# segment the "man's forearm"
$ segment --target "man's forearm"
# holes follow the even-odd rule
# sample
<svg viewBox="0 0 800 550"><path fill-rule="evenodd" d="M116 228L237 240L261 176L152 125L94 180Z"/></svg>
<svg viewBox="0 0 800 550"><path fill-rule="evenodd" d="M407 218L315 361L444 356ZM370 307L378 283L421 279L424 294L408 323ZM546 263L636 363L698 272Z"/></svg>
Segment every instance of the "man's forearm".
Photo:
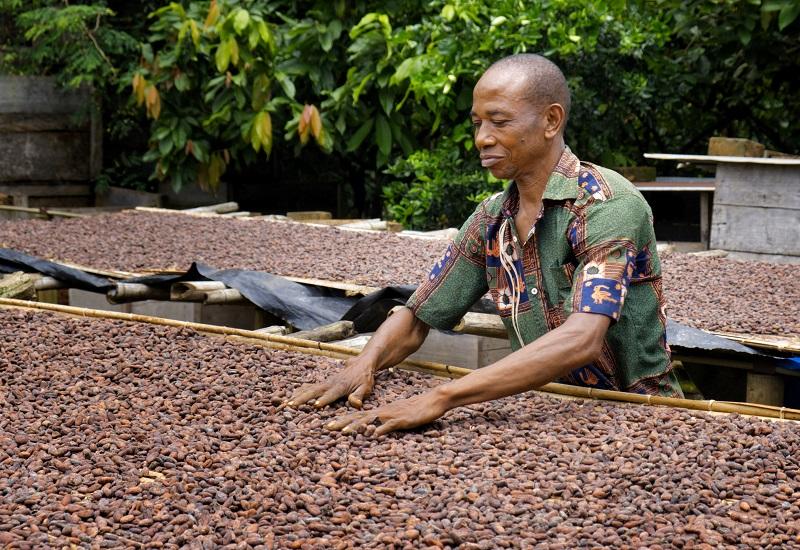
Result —
<svg viewBox="0 0 800 550"><path fill-rule="evenodd" d="M491 365L477 370L462 378L441 386L433 391L439 394L447 410L460 406L496 399L534 389L552 381L581 366L588 364L598 356L608 324L605 320L595 318L586 323L567 323Z"/></svg>
<svg viewBox="0 0 800 550"><path fill-rule="evenodd" d="M400 363L417 350L423 343L429 331L429 326L418 319L409 308L400 308L383 322L356 360L368 362L375 372L388 368Z"/></svg>

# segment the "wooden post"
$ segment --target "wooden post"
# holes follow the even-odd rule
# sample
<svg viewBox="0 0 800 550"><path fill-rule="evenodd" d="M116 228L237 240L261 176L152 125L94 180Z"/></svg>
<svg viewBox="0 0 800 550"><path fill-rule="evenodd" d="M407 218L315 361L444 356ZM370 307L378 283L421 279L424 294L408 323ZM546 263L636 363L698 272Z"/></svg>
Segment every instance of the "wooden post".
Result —
<svg viewBox="0 0 800 550"><path fill-rule="evenodd" d="M747 372L746 402L777 406L782 406L784 402L784 382L781 376L774 374L766 374L754 372Z"/></svg>
<svg viewBox="0 0 800 550"><path fill-rule="evenodd" d="M183 210L184 212L203 213L210 213L221 214L235 212L240 208L237 202L226 202L217 204L192 208Z"/></svg>
<svg viewBox="0 0 800 550"><path fill-rule="evenodd" d="M699 192L700 208L700 240L706 249L710 249L710 233L712 209L712 192Z"/></svg>

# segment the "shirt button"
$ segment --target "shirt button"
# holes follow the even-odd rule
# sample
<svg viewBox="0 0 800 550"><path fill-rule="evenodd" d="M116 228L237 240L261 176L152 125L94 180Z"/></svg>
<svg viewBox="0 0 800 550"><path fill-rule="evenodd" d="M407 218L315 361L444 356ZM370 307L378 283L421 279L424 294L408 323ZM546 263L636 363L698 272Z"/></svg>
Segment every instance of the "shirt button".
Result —
<svg viewBox="0 0 800 550"><path fill-rule="evenodd" d="M532 288L530 288L530 294L534 296L536 296L538 293L538 289L534 287Z"/></svg>

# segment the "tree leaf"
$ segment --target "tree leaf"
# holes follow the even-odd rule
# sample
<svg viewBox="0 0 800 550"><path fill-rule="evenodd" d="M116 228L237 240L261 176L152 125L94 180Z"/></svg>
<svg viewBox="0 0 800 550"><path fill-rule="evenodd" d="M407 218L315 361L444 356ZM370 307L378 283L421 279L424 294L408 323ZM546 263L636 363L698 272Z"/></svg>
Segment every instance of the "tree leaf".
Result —
<svg viewBox="0 0 800 550"><path fill-rule="evenodd" d="M217 70L221 73L224 73L227 69L230 63L231 53L229 47L229 43L230 42L226 41L219 44L215 56L215 61Z"/></svg>
<svg viewBox="0 0 800 550"><path fill-rule="evenodd" d="M319 143L323 129L321 117L319 111L315 105L311 105L311 112L310 123L311 133Z"/></svg>
<svg viewBox="0 0 800 550"><path fill-rule="evenodd" d="M250 22L250 16L248 12L244 9L239 8L236 12L233 18L233 23L234 29L237 34L241 34L245 31L248 26Z"/></svg>
<svg viewBox="0 0 800 550"><path fill-rule="evenodd" d="M216 22L218 18L220 13L220 9L217 3L217 0L212 0L209 7L209 11L205 21L205 27L209 27L213 26Z"/></svg>
<svg viewBox="0 0 800 550"><path fill-rule="evenodd" d="M394 100L394 94L388 89L385 88L380 90L379 95L379 101L384 111L387 116L391 116Z"/></svg>
<svg viewBox="0 0 800 550"><path fill-rule="evenodd" d="M780 31L782 31L792 23L800 14L800 1L796 0L784 6L781 10L778 17L778 26Z"/></svg>
<svg viewBox="0 0 800 550"><path fill-rule="evenodd" d="M384 157L388 157L392 146L392 140L391 129L387 120L383 115L378 115L376 121L376 142L380 151Z"/></svg>
<svg viewBox="0 0 800 550"><path fill-rule="evenodd" d="M351 137L347 142L346 147L346 152L351 152L357 149L362 143L372 129L374 122L374 118L368 118Z"/></svg>

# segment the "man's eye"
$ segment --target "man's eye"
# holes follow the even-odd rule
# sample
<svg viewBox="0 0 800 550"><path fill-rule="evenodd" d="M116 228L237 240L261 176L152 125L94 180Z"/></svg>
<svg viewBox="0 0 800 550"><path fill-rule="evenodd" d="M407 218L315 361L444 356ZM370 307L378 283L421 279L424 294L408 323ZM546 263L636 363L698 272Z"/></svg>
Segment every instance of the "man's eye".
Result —
<svg viewBox="0 0 800 550"><path fill-rule="evenodd" d="M504 120L495 120L497 121L492 121L492 124L497 127L502 127L506 125L508 121Z"/></svg>
<svg viewBox="0 0 800 550"><path fill-rule="evenodd" d="M476 129L480 127L481 123L481 121L472 121L472 127Z"/></svg>

